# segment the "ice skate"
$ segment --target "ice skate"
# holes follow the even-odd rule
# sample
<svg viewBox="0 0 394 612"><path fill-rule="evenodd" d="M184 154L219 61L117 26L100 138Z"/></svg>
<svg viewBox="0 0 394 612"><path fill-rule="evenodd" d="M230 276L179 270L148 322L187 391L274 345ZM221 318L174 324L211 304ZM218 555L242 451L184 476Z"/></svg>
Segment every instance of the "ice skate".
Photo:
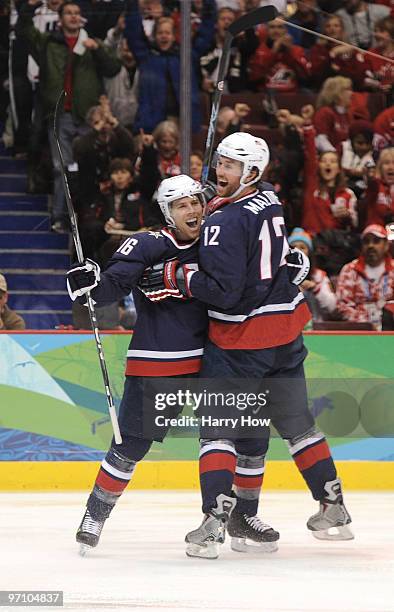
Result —
<svg viewBox="0 0 394 612"><path fill-rule="evenodd" d="M87 552L98 545L99 539L106 519L98 520L94 520L87 509L76 534L76 540L80 545L80 550L79 552L81 556L85 556Z"/></svg>
<svg viewBox="0 0 394 612"><path fill-rule="evenodd" d="M195 530L188 533L185 538L187 544L186 551L187 556L192 557L198 557L212 559L216 559L219 555L219 546L225 542L225 531L227 522L232 511L236 504L236 499L222 494L217 497L217 506L206 514L200 527Z"/></svg>
<svg viewBox="0 0 394 612"><path fill-rule="evenodd" d="M231 547L233 551L251 553L255 552L260 553L270 553L278 550L278 541L281 535L269 525L263 522L257 515L253 516L248 516L247 514L239 512L235 509L231 514L227 527L227 531L231 538Z"/></svg>
<svg viewBox="0 0 394 612"><path fill-rule="evenodd" d="M343 502L343 499L340 480L337 479L326 483L325 488L327 492L327 496L320 501L320 506L319 511L308 520L307 527L311 530L314 537L321 540L349 540L354 539L354 535L348 526L351 522L351 518Z"/></svg>

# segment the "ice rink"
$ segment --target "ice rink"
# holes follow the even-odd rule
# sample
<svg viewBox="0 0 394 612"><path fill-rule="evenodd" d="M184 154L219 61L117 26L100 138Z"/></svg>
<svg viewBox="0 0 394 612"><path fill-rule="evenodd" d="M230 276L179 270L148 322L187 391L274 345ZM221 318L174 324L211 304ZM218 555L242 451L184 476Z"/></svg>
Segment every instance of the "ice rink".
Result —
<svg viewBox="0 0 394 612"><path fill-rule="evenodd" d="M82 516L87 493L9 493L0 495L1 564L0 582L2 590L64 590L64 609L110 611L119 610L141 611L152 610L181 611L198 610L212 611L259 610L269 612L394 612L394 493L347 493L346 502L352 516L356 539L348 542L323 542L315 540L305 526L306 520L317 508L308 493L266 493L260 515L282 533L278 553L264 555L235 553L226 541L218 560L189 559L184 555L184 534L200 522L200 498L197 492L130 491L124 495L105 526L99 547L84 558L79 556L74 534ZM58 610L62 608L40 608Z"/></svg>

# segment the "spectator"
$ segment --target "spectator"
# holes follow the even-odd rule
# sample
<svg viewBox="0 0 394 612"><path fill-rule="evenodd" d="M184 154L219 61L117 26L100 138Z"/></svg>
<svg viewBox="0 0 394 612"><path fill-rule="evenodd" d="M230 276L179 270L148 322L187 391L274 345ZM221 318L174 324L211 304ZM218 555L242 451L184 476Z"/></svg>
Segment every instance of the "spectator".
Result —
<svg viewBox="0 0 394 612"><path fill-rule="evenodd" d="M259 44L259 40L252 27L233 39L227 76L225 83L225 93L236 93L244 90L248 88L248 75L247 66L249 59L256 50ZM224 42L225 35L228 28L235 19L236 15L234 11L228 8L223 8L219 10L217 19L215 40L207 54L202 57L200 61L203 78L202 88L206 91L210 93L214 91L217 79L217 72Z"/></svg>
<svg viewBox="0 0 394 612"><path fill-rule="evenodd" d="M222 7L218 12L215 30L215 37L212 45L207 54L200 58L201 71L203 79L202 82L202 89L210 93L214 92L217 76L218 68L223 46L225 35L228 28L236 19L236 15L235 11L227 7ZM228 93L228 84L226 81L225 86L225 93ZM231 62L232 57L230 57Z"/></svg>
<svg viewBox="0 0 394 612"><path fill-rule="evenodd" d="M388 6L389 7L391 11L391 15L394 16L394 0L376 0L376 4Z"/></svg>
<svg viewBox="0 0 394 612"><path fill-rule="evenodd" d="M351 230L357 227L357 201L354 192L347 188L345 176L341 169L339 157L337 151L325 151L318 156L315 144L315 130L309 123L311 119L311 111L308 107L303 109L305 118L304 137L304 152L305 156L304 171L304 183L303 226L309 233L315 234L329 228Z"/></svg>
<svg viewBox="0 0 394 612"><path fill-rule="evenodd" d="M252 109L245 103L237 102L234 106L234 108L227 106L222 107L219 111L218 115L216 140L220 141L226 136L239 131L242 131L242 126L245 119Z"/></svg>
<svg viewBox="0 0 394 612"><path fill-rule="evenodd" d="M155 22L160 18L164 16L164 12L163 5L161 0L140 0L140 8L142 16L142 21L144 32L148 40L153 43L154 41L154 32Z"/></svg>
<svg viewBox="0 0 394 612"><path fill-rule="evenodd" d="M350 124L349 133L349 139L342 143L342 153L341 166L348 180L348 186L359 196L364 192L367 186L365 180L365 170L368 165L374 165L373 154L373 125L369 122L359 120Z"/></svg>
<svg viewBox="0 0 394 612"><path fill-rule="evenodd" d="M161 226L162 222L158 207L151 202L155 188L155 183L142 173L142 180L134 179L133 167L129 159L116 158L112 160L109 166L110 186L103 198L100 219L104 225L104 237L102 246L100 250L100 263L105 265L123 240L125 235L122 231L126 232L145 230L149 228Z"/></svg>
<svg viewBox="0 0 394 612"><path fill-rule="evenodd" d="M270 162L266 172L266 180L273 184L275 192L283 205L285 223L287 227L293 227L301 223L301 185L299 179L304 163L304 154L301 139L303 121L302 117L291 114L289 110L285 109L279 109L276 114L276 117L283 140L283 144L273 148L271 152Z"/></svg>
<svg viewBox="0 0 394 612"><path fill-rule="evenodd" d="M44 3L40 3L34 12L33 21L35 27L41 32L54 32L57 28L59 20L59 14L58 12L63 0L48 0ZM29 55L28 64L28 78L33 84L39 82L39 67L33 58Z"/></svg>
<svg viewBox="0 0 394 612"><path fill-rule="evenodd" d="M374 224L378 224L385 225L394 221L394 146L381 151L377 164L376 171L376 176L373 175L373 168L367 175L368 184L365 196L360 203L360 207L364 218L367 217L367 225Z"/></svg>
<svg viewBox="0 0 394 612"><path fill-rule="evenodd" d="M362 0L344 0L345 7L336 12L342 19L344 23L346 33L350 43L362 48L367 49L371 47L373 43L373 32L376 22L390 14L390 10L388 7L371 4Z"/></svg>
<svg viewBox="0 0 394 612"><path fill-rule="evenodd" d="M341 229L326 229L316 234L313 238L314 256L317 266L325 271L333 283L334 283L344 265L348 263L358 256L360 249L360 238L358 233L348 231Z"/></svg>
<svg viewBox="0 0 394 612"><path fill-rule="evenodd" d="M273 92L284 92L297 91L300 85L306 81L310 73L310 67L302 48L293 44L292 38L287 32L285 25L280 20L276 19L268 23L266 40L260 44L257 50L250 60L250 80L257 91L267 90Z"/></svg>
<svg viewBox="0 0 394 612"><path fill-rule="evenodd" d="M116 26L108 31L104 43L110 49L114 50L122 65L120 72L113 77L104 79L104 83L105 89L113 114L123 126L132 131L134 119L137 111L138 83L138 74L135 59L129 48L126 40L123 36L125 25L125 17L123 13L119 17Z"/></svg>
<svg viewBox="0 0 394 612"><path fill-rule="evenodd" d="M194 180L199 181L201 180L201 176L203 167L203 153L197 150L191 151L190 160L190 175Z"/></svg>
<svg viewBox="0 0 394 612"><path fill-rule="evenodd" d="M313 245L311 236L301 228L296 227L289 237L288 241L291 246L300 249L309 257L311 266L310 271L307 277L300 286L312 314L313 321L321 321L330 319L336 309L336 296L329 278L326 273L315 265L313 254Z"/></svg>
<svg viewBox="0 0 394 612"><path fill-rule="evenodd" d="M170 18L162 17L155 22L154 35L155 45L150 46L144 34L138 0L131 0L130 7L130 13L126 19L126 28L125 33L129 47L136 59L140 72L138 109L133 132L138 133L141 128L146 134L151 134L158 123L168 118L179 116L180 91L180 64L179 49L175 41L174 21ZM208 50L213 38L215 21L215 4L213 0L204 0L203 7L203 17L198 31L193 40L192 51L193 58L192 65L192 124L193 132L198 132L200 128L200 103L197 78L200 57Z"/></svg>
<svg viewBox="0 0 394 612"><path fill-rule="evenodd" d="M141 155L141 161L143 166L156 169L156 173L155 188L162 179L181 174L181 162L179 150L179 131L175 122L171 121L162 121L155 129L152 136L141 131L142 143L143 147Z"/></svg>
<svg viewBox="0 0 394 612"><path fill-rule="evenodd" d="M376 153L384 148L394 146L394 106L393 106L381 112L374 120L374 134L373 145Z"/></svg>
<svg viewBox="0 0 394 612"><path fill-rule="evenodd" d="M348 138L350 120L349 109L351 103L352 91L352 84L350 79L338 76L326 80L316 102L316 106L317 110L314 116L314 124L317 136L316 141L316 145L319 152L335 151L340 152L340 144Z"/></svg>
<svg viewBox="0 0 394 612"><path fill-rule="evenodd" d="M377 21L375 25L375 37L376 45L370 50L383 57L379 57L368 55L364 56L367 71L364 83L366 88L391 94L394 82L394 64L389 61L385 61L384 57L393 60L394 58L394 18L390 16ZM392 101L390 96L390 102Z"/></svg>
<svg viewBox="0 0 394 612"><path fill-rule="evenodd" d="M78 165L78 177L79 187L78 192L79 210L83 214L84 209L96 201L99 196L101 190L110 179L108 171L111 159L118 157L127 157L131 160L134 156L134 143L131 135L119 122L113 115L106 96L101 96L100 105L90 108L86 117L86 122L90 129L88 133L76 139L73 145L73 156Z"/></svg>
<svg viewBox="0 0 394 612"><path fill-rule="evenodd" d="M342 45L319 38L310 50L311 73L315 87L320 88L322 84L327 78L339 75L352 79L354 85L358 88L362 86L365 76L365 66L363 62L363 56L360 54L362 61L355 61L355 50L346 44ZM324 23L323 32L326 35L346 43L347 39L341 17L337 15L332 15L327 18Z"/></svg>
<svg viewBox="0 0 394 612"><path fill-rule="evenodd" d="M17 123L14 119L14 115L10 106L8 109L8 118L3 136L4 145L8 148L12 148L12 155L18 159L26 159L29 147L30 128L32 115L33 95L32 86L28 76L29 43L26 39L15 26L15 8L20 5L20 1L14 3L10 16L6 23L2 24L6 35L12 28L15 38L6 41L6 52L5 63L7 80L9 76L9 69L11 69L15 109L17 118ZM7 81L2 86L8 89ZM7 51L10 44L10 53ZM1 5L7 4L2 1Z"/></svg>
<svg viewBox="0 0 394 612"><path fill-rule="evenodd" d="M0 273L0 330L21 330L25 329L25 323L22 317L14 311L9 308L7 304L8 298L8 294L7 283L4 275Z"/></svg>
<svg viewBox="0 0 394 612"><path fill-rule="evenodd" d="M30 193L48 193L52 191L51 180L51 159L48 142L46 121L44 121L42 103L39 93L39 67L31 55L29 55L27 73L33 89L33 114L34 120L31 124L29 132L30 132L28 159L28 186L27 191ZM58 29L59 17L59 8L63 4L63 0L49 0L37 8L33 18L34 25L40 32L45 33L53 32ZM31 122L32 115L30 112L29 121Z"/></svg>
<svg viewBox="0 0 394 612"><path fill-rule="evenodd" d="M52 33L42 33L34 27L32 17L39 0L30 0L21 10L18 22L18 31L29 41L32 55L40 67L40 90L44 111L49 120L49 129L48 133L54 169L53 229L57 231L67 230L66 209L60 164L53 134L52 118L57 100L62 90L66 90L63 112L59 118L58 133L66 167L73 162L72 151L72 140L88 130L84 122L87 110L97 103L101 90L101 80L103 76L112 77L120 70L120 61L106 49L100 40L89 38L87 33L81 26L81 13L78 5L71 1L65 1L59 9L60 31Z"/></svg>
<svg viewBox="0 0 394 612"><path fill-rule="evenodd" d="M303 0L296 2L296 11L288 21L300 26L316 32L322 32L323 26L323 19L321 14L318 10L316 0ZM302 47L309 50L317 41L316 36L302 31L295 28L289 27L289 32L293 40L294 44Z"/></svg>
<svg viewBox="0 0 394 612"><path fill-rule="evenodd" d="M345 320L356 322L370 322L377 330L381 330L382 318L382 311L387 301L394 299L394 261L388 252L389 248L386 229L382 226L373 224L366 227L362 234L362 244L360 257L345 265L339 275L336 291L338 303L338 310Z"/></svg>

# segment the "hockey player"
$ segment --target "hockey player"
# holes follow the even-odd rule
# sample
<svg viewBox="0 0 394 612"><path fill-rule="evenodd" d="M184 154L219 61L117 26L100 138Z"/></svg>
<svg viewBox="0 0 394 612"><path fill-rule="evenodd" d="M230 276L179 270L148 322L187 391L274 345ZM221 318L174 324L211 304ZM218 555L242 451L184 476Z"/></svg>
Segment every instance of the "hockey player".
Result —
<svg viewBox="0 0 394 612"><path fill-rule="evenodd" d="M352 521L343 503L341 485L324 435L319 431L308 409L303 363L307 354L301 331L311 316L302 294L289 280L285 258L288 246L281 205L270 184L258 184L269 161L269 151L266 142L247 133L235 133L225 138L217 148L216 174L218 196L207 205L210 213L203 227L199 250L199 270L193 270L180 262L172 261L163 263L162 287L208 303L209 338L205 346L201 377L282 378L285 386L291 378L294 382L278 414L271 414L272 423L285 441L314 498L319 502L319 511L308 520L307 527L319 539L351 539L353 535L347 525ZM235 541L242 544L253 530L253 517L250 511L251 500L257 505L268 440L200 439L200 477L204 517L201 526L186 535L187 555L214 558L218 556L218 545L223 542L225 526ZM254 475L255 488L248 488L247 477ZM238 501L236 507L231 491L234 482ZM336 527L334 536L329 531L331 527Z"/></svg>
<svg viewBox="0 0 394 612"><path fill-rule="evenodd" d="M206 305L194 299L186 298L177 290L166 289L154 295L155 304L138 291L134 292L138 319L127 355L126 378L124 392L119 411L119 424L123 442L116 446L114 439L101 465L81 523L76 538L81 545L81 553L97 545L105 522L120 496L130 481L136 465L147 453L154 439L162 442L167 432L165 428L152 439L143 428L143 377L178 376L194 376L199 372L208 325ZM97 304L102 305L122 298L135 288L145 268L153 266L157 262L174 258L183 264L191 264L197 261L197 251L203 212L200 184L187 176L181 175L163 181L159 187L158 200L167 224L160 232L145 232L126 239L111 259L105 272L101 273L99 266L90 260L71 269L67 274L67 285L71 299L84 301L83 296L89 291ZM259 519L259 526L270 549L275 548L279 534ZM180 299L158 299L169 296Z"/></svg>

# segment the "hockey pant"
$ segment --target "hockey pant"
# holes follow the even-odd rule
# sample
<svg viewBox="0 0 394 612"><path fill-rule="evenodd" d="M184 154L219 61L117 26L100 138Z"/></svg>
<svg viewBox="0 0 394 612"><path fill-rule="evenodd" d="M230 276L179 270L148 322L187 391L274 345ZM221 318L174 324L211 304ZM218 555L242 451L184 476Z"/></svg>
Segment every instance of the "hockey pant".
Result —
<svg viewBox="0 0 394 612"><path fill-rule="evenodd" d="M142 411L143 405L143 397L142 392L143 386L141 377L126 377L124 393L119 411L119 425L123 444L117 445L113 439L110 447L101 464L94 486L87 503L87 507L92 517L98 520L107 518L123 492L131 480L137 463L143 459L148 452L154 440L143 437ZM240 452L239 463L241 469L249 466L249 458L243 455L243 444L238 447ZM260 462L260 457L254 457L252 461L254 466L256 462ZM161 442L168 430L163 430L163 438L156 440ZM246 491L247 496L252 495L253 491Z"/></svg>

